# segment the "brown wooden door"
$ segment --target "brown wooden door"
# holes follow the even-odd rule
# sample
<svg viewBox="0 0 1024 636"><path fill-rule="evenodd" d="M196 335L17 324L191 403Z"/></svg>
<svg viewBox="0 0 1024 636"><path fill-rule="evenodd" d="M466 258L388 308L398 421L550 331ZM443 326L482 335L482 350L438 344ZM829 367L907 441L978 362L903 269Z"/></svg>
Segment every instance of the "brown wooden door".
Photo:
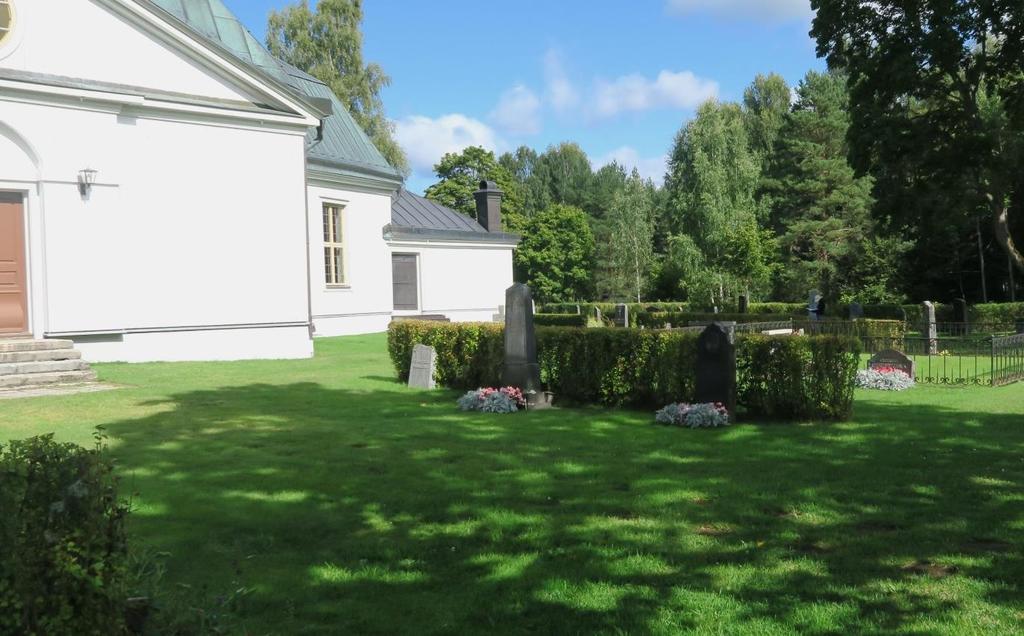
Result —
<svg viewBox="0 0 1024 636"><path fill-rule="evenodd" d="M0 192L0 335L24 334L28 333L28 299L26 270L25 225L23 201L21 193Z"/></svg>

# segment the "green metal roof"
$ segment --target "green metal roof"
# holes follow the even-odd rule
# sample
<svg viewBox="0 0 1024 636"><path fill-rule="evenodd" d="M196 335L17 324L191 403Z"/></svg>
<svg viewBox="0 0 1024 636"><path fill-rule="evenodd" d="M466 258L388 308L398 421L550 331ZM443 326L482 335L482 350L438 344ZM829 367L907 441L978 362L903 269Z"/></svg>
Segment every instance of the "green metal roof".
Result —
<svg viewBox="0 0 1024 636"><path fill-rule="evenodd" d="M334 111L324 122L322 139L317 141L317 131L311 130L307 135L307 156L319 169L340 174L356 173L398 182L402 179L401 174L390 165L330 88L318 79L275 58L241 23L221 0L139 0L156 5L182 22L200 35L230 52L242 62L267 74L284 84L300 96L329 99Z"/></svg>

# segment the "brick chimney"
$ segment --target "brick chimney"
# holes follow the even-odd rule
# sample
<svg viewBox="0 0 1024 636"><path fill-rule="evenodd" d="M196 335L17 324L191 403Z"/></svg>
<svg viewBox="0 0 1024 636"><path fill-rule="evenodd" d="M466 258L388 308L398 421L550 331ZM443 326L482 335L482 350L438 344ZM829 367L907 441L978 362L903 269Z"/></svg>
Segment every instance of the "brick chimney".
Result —
<svg viewBox="0 0 1024 636"><path fill-rule="evenodd" d="M489 232L502 232L501 203L503 192L497 188L496 182L491 181L481 181L479 190L474 192L477 214L477 219L480 225Z"/></svg>

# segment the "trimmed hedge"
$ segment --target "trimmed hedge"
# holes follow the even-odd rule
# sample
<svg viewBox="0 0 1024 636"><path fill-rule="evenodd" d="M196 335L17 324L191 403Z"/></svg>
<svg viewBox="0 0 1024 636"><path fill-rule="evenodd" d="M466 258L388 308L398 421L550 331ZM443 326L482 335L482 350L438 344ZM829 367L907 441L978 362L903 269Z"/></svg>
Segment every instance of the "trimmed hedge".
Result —
<svg viewBox="0 0 1024 636"><path fill-rule="evenodd" d="M1014 303L990 303L971 306L968 312L971 322L976 324L993 327L998 329L1011 331L1015 329L1015 322L1024 318L1024 301Z"/></svg>
<svg viewBox="0 0 1024 636"><path fill-rule="evenodd" d="M588 318L587 314L566 313L539 313L534 315L534 324L537 326L553 326L576 327L587 327L588 322Z"/></svg>
<svg viewBox="0 0 1024 636"><path fill-rule="evenodd" d="M805 337L791 336L774 337L751 334L737 338L738 401L750 414L771 419L803 419L844 420L851 417L856 374L860 353L860 343L856 338L830 335Z"/></svg>
<svg viewBox="0 0 1024 636"><path fill-rule="evenodd" d="M650 313L645 312L637 315L636 320L637 326L656 329L663 328L665 324L670 324L674 327L686 327L692 322L733 321L739 323L768 322L785 321L793 317L787 314L756 314L720 313L716 314L710 313L686 313L672 312Z"/></svg>
<svg viewBox="0 0 1024 636"><path fill-rule="evenodd" d="M799 316L804 317L808 315L806 303L761 302L757 303L750 303L748 307L748 313L755 314L783 314L787 316Z"/></svg>
<svg viewBox="0 0 1024 636"><path fill-rule="evenodd" d="M127 509L118 499L112 464L98 448L91 450L72 444L55 442L52 434L0 445L0 621L0 634L119 634L125 631L127 545L124 524Z"/></svg>
<svg viewBox="0 0 1024 636"><path fill-rule="evenodd" d="M536 334L542 380L560 401L616 406L659 407L674 401L694 400L697 333L676 331L632 329L537 327ZM860 347L857 338L838 336L767 336L740 334L737 338L738 392L741 407L751 416L820 419L839 419L849 416ZM499 385L503 354L503 327L495 324L415 322L393 322L389 329L389 350L401 380L407 380L412 348L417 342L434 346L437 351L437 381L443 386L460 389Z"/></svg>

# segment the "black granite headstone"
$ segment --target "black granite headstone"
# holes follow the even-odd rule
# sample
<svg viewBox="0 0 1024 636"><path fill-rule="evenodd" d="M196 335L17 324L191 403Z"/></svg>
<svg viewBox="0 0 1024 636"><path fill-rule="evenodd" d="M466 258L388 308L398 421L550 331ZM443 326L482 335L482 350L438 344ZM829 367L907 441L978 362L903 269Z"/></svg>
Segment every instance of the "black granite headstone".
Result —
<svg viewBox="0 0 1024 636"><path fill-rule="evenodd" d="M697 403L719 402L727 407L731 421L735 416L737 394L736 387L737 378L736 371L735 322L715 322L705 327L698 338L695 389L695 399Z"/></svg>
<svg viewBox="0 0 1024 636"><path fill-rule="evenodd" d="M533 300L529 287L521 283L516 283L506 291L506 303L504 340L505 344L505 359L502 374L502 385L520 388L527 400L528 408L541 408L549 405L542 387L536 347L536 342L533 317Z"/></svg>
<svg viewBox="0 0 1024 636"><path fill-rule="evenodd" d="M849 306L848 311L848 316L850 320L858 320L864 318L864 311L863 307L860 303L856 302L852 302Z"/></svg>
<svg viewBox="0 0 1024 636"><path fill-rule="evenodd" d="M901 352L893 349L885 349L873 355L868 362L868 368L873 369L880 367L892 367L903 371L912 378L915 378L915 364L913 360Z"/></svg>
<svg viewBox="0 0 1024 636"><path fill-rule="evenodd" d="M748 311L748 297L745 293L738 296L738 313L742 314L746 314Z"/></svg>
<svg viewBox="0 0 1024 636"><path fill-rule="evenodd" d="M629 327L629 309L627 304L617 304L616 309L615 318L614 322L617 327Z"/></svg>
<svg viewBox="0 0 1024 636"><path fill-rule="evenodd" d="M820 292L816 289L809 291L807 310L810 321L817 320L819 315L817 310L822 299Z"/></svg>

